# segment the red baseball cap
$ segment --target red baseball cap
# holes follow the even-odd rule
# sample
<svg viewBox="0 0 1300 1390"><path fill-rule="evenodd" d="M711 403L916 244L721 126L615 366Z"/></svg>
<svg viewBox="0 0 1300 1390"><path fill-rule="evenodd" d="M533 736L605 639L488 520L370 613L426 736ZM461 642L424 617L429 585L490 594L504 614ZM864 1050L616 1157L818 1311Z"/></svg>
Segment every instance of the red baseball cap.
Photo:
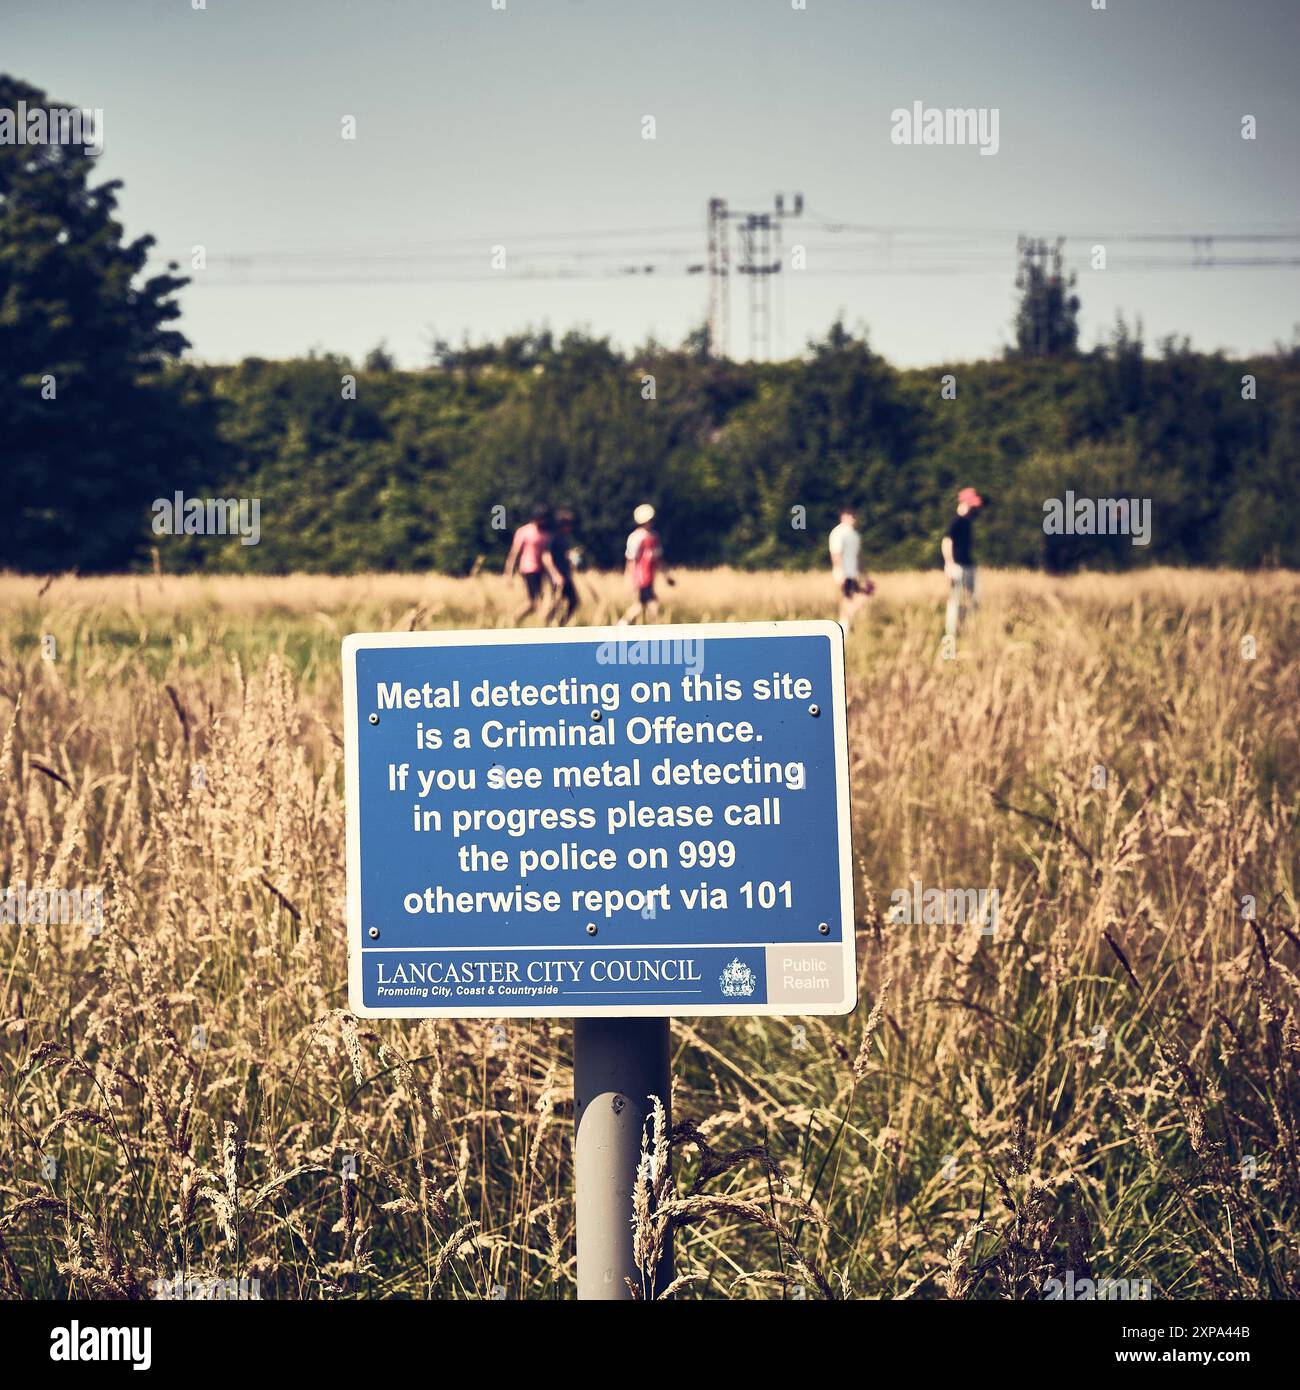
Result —
<svg viewBox="0 0 1300 1390"><path fill-rule="evenodd" d="M958 503L967 505L973 507L978 507L983 504L983 500L974 488L969 486L961 489L958 495Z"/></svg>

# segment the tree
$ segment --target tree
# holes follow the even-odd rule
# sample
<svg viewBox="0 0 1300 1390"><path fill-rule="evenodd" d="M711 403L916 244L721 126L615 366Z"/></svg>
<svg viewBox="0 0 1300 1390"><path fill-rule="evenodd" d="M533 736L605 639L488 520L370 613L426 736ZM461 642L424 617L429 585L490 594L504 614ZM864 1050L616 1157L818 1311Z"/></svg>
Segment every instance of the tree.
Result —
<svg viewBox="0 0 1300 1390"><path fill-rule="evenodd" d="M1050 250L1044 241L1021 238L1017 247L1021 265L1015 280L1021 296L1015 319L1016 346L1009 355L1023 358L1068 356L1077 353L1079 298L1072 293L1076 280L1074 273L1064 275L1062 256L1063 240L1059 238Z"/></svg>
<svg viewBox="0 0 1300 1390"><path fill-rule="evenodd" d="M46 143L0 144L0 415L6 563L31 571L126 568L147 539L149 501L185 487L204 463L206 432L193 376L164 370L189 344L170 324L180 315L174 296L187 281L168 272L140 280L154 239L145 236L127 244L115 215L120 181L92 184L95 157L86 144L58 143L61 132L51 120ZM34 87L0 73L0 110L61 110Z"/></svg>

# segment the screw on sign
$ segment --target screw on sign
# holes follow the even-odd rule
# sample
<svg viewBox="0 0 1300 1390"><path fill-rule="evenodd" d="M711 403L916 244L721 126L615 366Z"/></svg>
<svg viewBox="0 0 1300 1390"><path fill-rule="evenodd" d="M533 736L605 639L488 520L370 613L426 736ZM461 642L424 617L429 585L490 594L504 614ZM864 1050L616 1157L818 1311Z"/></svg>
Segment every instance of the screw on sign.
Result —
<svg viewBox="0 0 1300 1390"><path fill-rule="evenodd" d="M842 628L823 621L349 636L343 645L347 814L349 1002L362 1017L573 1017L578 1297L609 1299L656 1295L671 1279L671 1250L651 1269L638 1268L632 1240L632 1197L648 1123L670 1124L669 1017L846 1014L857 1003Z"/></svg>

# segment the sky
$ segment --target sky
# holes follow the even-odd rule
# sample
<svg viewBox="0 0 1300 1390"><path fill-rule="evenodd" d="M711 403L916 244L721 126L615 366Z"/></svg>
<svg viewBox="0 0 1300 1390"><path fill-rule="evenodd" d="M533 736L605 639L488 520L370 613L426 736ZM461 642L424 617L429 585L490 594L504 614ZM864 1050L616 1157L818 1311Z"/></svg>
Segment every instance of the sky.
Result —
<svg viewBox="0 0 1300 1390"><path fill-rule="evenodd" d="M1238 356L1290 341L1300 316L1300 264L1230 265L1235 260L1300 261L1300 2L1288 0L1103 0L968 0L374 0L148 0L0 0L0 67L60 102L103 111L102 177L122 179L121 212L128 234L156 236L159 262L207 257L180 298L193 359L214 362L332 350L357 359L381 341L404 367L427 363L433 339L479 342L532 328L584 329L628 347L652 338L678 344L707 312L706 231L707 200L723 197L734 212L772 212L775 194L803 194L803 214L782 223L782 273L774 275L771 356L794 356L840 317L901 367L996 355L1011 338L1017 235L1066 239L1066 263L1077 270L1084 347L1106 339L1118 314L1142 319L1148 344L1170 333ZM997 153L971 145L894 143L896 109L928 108L997 111ZM750 276L730 276L730 353L748 356ZM740 261L739 218L728 224L733 263ZM1255 117L1256 139L1242 139L1243 116ZM1093 246L1106 247L1106 268L1093 268Z"/></svg>

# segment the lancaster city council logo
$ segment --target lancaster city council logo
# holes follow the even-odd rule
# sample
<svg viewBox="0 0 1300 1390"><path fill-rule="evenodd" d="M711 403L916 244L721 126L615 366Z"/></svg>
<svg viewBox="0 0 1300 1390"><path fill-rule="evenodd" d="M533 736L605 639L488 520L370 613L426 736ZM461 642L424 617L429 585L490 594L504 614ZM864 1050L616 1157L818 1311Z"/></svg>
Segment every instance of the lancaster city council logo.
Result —
<svg viewBox="0 0 1300 1390"><path fill-rule="evenodd" d="M720 975L720 985L722 993L729 997L747 997L753 995L757 984L756 976L751 969L737 958L733 958Z"/></svg>

